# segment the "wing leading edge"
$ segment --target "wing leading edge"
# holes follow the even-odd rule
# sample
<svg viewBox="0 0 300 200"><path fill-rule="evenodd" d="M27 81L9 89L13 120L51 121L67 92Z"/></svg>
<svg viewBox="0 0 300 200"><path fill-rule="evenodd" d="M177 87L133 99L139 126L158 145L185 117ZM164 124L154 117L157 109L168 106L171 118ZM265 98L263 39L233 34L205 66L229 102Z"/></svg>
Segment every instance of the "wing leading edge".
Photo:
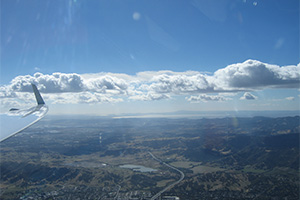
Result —
<svg viewBox="0 0 300 200"><path fill-rule="evenodd" d="M20 109L12 108L8 113L2 114L0 116L0 142L1 142L7 139L20 132L28 127L32 125L44 117L48 111L48 107L45 103L41 95L36 86L36 85L32 84L33 91L37 102L37 105L31 108L27 109Z"/></svg>

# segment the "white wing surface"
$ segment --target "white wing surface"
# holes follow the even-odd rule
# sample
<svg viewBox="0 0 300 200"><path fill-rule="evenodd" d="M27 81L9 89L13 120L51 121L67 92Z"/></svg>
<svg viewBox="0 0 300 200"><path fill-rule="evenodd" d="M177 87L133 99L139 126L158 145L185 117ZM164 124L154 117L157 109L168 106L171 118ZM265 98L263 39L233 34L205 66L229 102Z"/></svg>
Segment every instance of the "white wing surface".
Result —
<svg viewBox="0 0 300 200"><path fill-rule="evenodd" d="M36 85L32 84L33 91L35 95L37 103L37 104L38 105L28 109L20 109L12 108L9 112L4 114L0 114L0 142L1 142L16 134L35 123L44 117L48 111L48 107L45 103L36 86Z"/></svg>

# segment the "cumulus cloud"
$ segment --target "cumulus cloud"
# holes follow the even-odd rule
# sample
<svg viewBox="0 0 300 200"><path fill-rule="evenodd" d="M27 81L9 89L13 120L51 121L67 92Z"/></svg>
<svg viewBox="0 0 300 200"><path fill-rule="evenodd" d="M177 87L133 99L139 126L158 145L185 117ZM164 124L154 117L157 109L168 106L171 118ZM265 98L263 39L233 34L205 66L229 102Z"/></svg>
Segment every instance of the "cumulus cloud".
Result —
<svg viewBox="0 0 300 200"><path fill-rule="evenodd" d="M121 93L125 92L128 86L128 84L125 80L115 77L107 75L106 75L95 78L89 79L85 81L85 89L90 91L94 91L98 92L105 93L108 91L114 91L120 93Z"/></svg>
<svg viewBox="0 0 300 200"><path fill-rule="evenodd" d="M249 92L245 92L244 95L239 99L244 100L253 100L257 99L257 97Z"/></svg>
<svg viewBox="0 0 300 200"><path fill-rule="evenodd" d="M170 95L163 94L159 94L150 92L146 94L144 94L131 96L129 99L135 100L150 101L156 100L169 99L171 98Z"/></svg>
<svg viewBox="0 0 300 200"><path fill-rule="evenodd" d="M294 66L288 66L280 67L276 65L266 64L259 61L253 60L248 60L243 63L241 63L230 65L222 69L217 70L214 74L212 78L215 85L219 88L225 90L236 89L240 90L251 89L276 88L298 88L300 81L300 65Z"/></svg>
<svg viewBox="0 0 300 200"><path fill-rule="evenodd" d="M102 93L106 93L109 90L113 90L117 91L121 93L127 89L128 85L123 79L106 75L99 76L94 78L84 79L81 75L74 73L70 74L62 73L54 73L50 75L45 75L41 73L36 73L32 76L28 75L24 76L19 76L15 78L11 81L11 85L9 86L13 91L22 92L31 92L31 83L37 84L41 92L48 93L57 93L74 92L93 91Z"/></svg>
<svg viewBox="0 0 300 200"><path fill-rule="evenodd" d="M203 101L201 102L216 101L225 101L230 99L231 98L227 98L220 95L212 95L203 94L196 96L192 96L188 98L187 99L186 97L187 101L194 103L195 102L199 102Z"/></svg>
<svg viewBox="0 0 300 200"><path fill-rule="evenodd" d="M84 85L82 77L78 74L74 73L70 74L60 73L54 73L50 75L45 75L41 73L36 73L32 76L28 75L22 76L18 76L11 81L11 85L10 86L13 91L22 92L32 92L31 83L37 84L41 92L48 93L74 92L79 92L84 91Z"/></svg>
<svg viewBox="0 0 300 200"><path fill-rule="evenodd" d="M166 70L162 71L149 71L139 72L135 75L111 73L79 74L73 73L58 73L48 74L36 73L32 75L16 76L9 85L0 86L0 99L18 99L29 100L32 92L31 83L36 84L47 100L56 103L88 103L111 102L119 102L125 99L134 100L150 101L154 100L169 99L177 95L192 95L185 100L192 102L207 101L224 101L229 99L225 97L225 93L227 97L238 92L246 92L240 99L256 99L257 97L247 91L261 90L268 88L299 88L300 80L300 64L288 66L280 66L263 63L255 60L248 60L242 63L233 64L220 69L212 74L203 73L198 71L175 72ZM211 93L217 93L220 95L207 95Z"/></svg>
<svg viewBox="0 0 300 200"><path fill-rule="evenodd" d="M86 78L84 76L74 73L58 73L48 74L36 73L32 76L28 75L15 77L12 81L10 85L0 86L0 99L15 98L24 100L33 99L28 95L32 93L31 83L36 84L46 100L50 101L53 103L90 103L113 102L119 102L124 100L113 96L123 95L129 93L128 82L120 78L104 74L97 76Z"/></svg>
<svg viewBox="0 0 300 200"><path fill-rule="evenodd" d="M2 86L0 86L0 98L16 98L17 96L15 92L8 87Z"/></svg>
<svg viewBox="0 0 300 200"><path fill-rule="evenodd" d="M152 82L149 87L149 90L159 93L171 93L176 94L193 93L206 92L213 91L214 89L210 84L207 79L204 75L197 73L199 74L191 75L171 75L165 74L156 76L152 78Z"/></svg>
<svg viewBox="0 0 300 200"><path fill-rule="evenodd" d="M141 87L141 89L148 90L156 93L175 94L188 94L232 92L254 90L268 88L295 88L299 87L300 79L300 65L294 66L287 66L281 67L274 65L267 64L253 60L248 60L243 63L234 64L218 70L212 75L203 74L199 72L176 72L166 71L163 73L148 72L143 74L143 78L147 77L146 74L151 75L145 83Z"/></svg>

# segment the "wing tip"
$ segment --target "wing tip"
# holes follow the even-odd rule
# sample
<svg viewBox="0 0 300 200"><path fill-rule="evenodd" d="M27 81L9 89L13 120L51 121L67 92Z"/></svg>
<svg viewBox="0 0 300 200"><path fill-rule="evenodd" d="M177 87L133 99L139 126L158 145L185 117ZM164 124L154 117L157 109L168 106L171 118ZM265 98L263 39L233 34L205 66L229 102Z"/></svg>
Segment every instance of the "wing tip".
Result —
<svg viewBox="0 0 300 200"><path fill-rule="evenodd" d="M36 85L32 83L33 84L31 84L35 95L36 99L38 105L44 105L45 103L39 91L40 90L38 90Z"/></svg>

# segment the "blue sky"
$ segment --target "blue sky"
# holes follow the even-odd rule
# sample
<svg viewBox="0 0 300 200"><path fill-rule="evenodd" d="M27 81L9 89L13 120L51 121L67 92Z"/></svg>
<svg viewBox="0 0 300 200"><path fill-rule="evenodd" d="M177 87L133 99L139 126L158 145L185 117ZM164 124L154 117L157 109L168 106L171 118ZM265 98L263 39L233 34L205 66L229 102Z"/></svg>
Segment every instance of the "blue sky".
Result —
<svg viewBox="0 0 300 200"><path fill-rule="evenodd" d="M129 1L79 0L44 1L32 0L19 1L11 0L1 0L1 66L0 77L2 110L16 103L22 105L30 99L28 85L32 82L38 85L45 99L51 105L50 112L55 113L97 114L96 110L102 110L105 114L133 112L168 112L182 110L299 110L299 0L266 0L262 1L244 0L222 0L153 1L133 0Z"/></svg>

